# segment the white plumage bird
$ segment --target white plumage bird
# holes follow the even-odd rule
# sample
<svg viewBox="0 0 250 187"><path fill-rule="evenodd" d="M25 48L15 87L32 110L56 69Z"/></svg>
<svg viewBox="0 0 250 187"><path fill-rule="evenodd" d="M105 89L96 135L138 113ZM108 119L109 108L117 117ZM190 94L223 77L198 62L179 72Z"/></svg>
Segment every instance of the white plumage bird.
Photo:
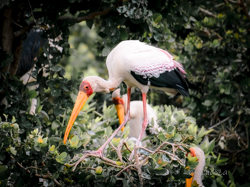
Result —
<svg viewBox="0 0 250 187"><path fill-rule="evenodd" d="M205 155L202 149L198 147L191 147L190 149L190 153L192 157L197 157L198 159L199 164L196 166L195 171L195 172L191 174L193 176L189 179L186 179L186 187L191 187L195 180L196 182L197 183L199 187L204 187L203 183L202 182L202 176L205 165Z"/></svg>
<svg viewBox="0 0 250 187"><path fill-rule="evenodd" d="M143 115L144 117L143 110L143 102L141 101L131 101L130 104L130 109L129 132L128 137L137 139L139 137L141 130L142 132ZM116 89L112 94L112 100L115 105L117 112L117 113L119 120L120 125L123 123L124 119L124 115L126 115L127 111L127 96L126 94L121 97L120 94L120 89ZM147 110L147 115L148 125L149 123L151 127L150 129L150 133L153 134L157 133L162 128L159 128L159 126L157 122L157 117L153 109L150 105L146 104ZM145 130L142 136L142 139L146 138L146 132ZM146 146L146 141L142 142L142 146ZM123 132L123 127L122 130Z"/></svg>
<svg viewBox="0 0 250 187"><path fill-rule="evenodd" d="M142 130L137 141L137 145L138 145L147 126L147 120L146 95L149 89L149 88L158 89L175 95L175 94L179 93L185 96L189 96L188 87L189 89L189 84L185 76L186 73L181 64L173 60L173 57L167 51L151 46L139 41L129 40L131 41L124 41L118 44L110 53L107 58L106 63L109 74L108 80L104 80L103 78L96 76L91 76L84 78L80 86L76 102L66 129L64 139L64 143L66 143L67 138L75 120L78 114L84 105L88 97L95 92L104 92L108 93L116 88L123 82L127 85L128 102L127 103L127 111L130 111L130 95L132 87L137 87L141 90L143 103L143 111L144 115L142 127ZM124 122L98 150L92 153L98 154L102 156L104 149L122 127L126 124L129 119L129 115L126 115ZM133 152L129 159L131 160L133 156Z"/></svg>

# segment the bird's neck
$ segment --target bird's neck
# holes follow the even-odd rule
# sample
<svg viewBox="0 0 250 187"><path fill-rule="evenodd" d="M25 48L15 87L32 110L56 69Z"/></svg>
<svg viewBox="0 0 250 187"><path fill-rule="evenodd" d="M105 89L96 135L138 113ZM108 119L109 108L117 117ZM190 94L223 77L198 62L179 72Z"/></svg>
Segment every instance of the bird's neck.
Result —
<svg viewBox="0 0 250 187"><path fill-rule="evenodd" d="M198 182L196 183L199 184L199 187L203 187L202 178L202 176L205 164L205 157L200 157L199 159L199 163L196 168L194 173L193 180L194 181Z"/></svg>
<svg viewBox="0 0 250 187"><path fill-rule="evenodd" d="M86 78L88 82L90 82L91 85L93 85L93 92L104 92L108 93L114 89L118 87L121 82L117 79L112 79L106 80L100 77L96 76L91 76Z"/></svg>
<svg viewBox="0 0 250 187"><path fill-rule="evenodd" d="M114 79L115 78L108 78L110 79L106 80L106 84L109 88L110 90L115 89L121 84L122 80L118 78Z"/></svg>

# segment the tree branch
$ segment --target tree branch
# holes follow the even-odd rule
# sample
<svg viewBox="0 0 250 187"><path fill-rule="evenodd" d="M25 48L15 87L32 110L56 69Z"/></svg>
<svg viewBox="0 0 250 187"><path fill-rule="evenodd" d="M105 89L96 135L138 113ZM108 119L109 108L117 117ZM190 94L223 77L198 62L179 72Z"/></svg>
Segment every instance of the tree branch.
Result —
<svg viewBox="0 0 250 187"><path fill-rule="evenodd" d="M199 6L199 10L204 13L215 18L218 17L216 15L211 12L200 7Z"/></svg>
<svg viewBox="0 0 250 187"><path fill-rule="evenodd" d="M230 119L230 117L229 117L225 118L225 119L210 127L207 129L212 129L216 127L222 123L223 123Z"/></svg>
<svg viewBox="0 0 250 187"><path fill-rule="evenodd" d="M242 8L244 13L245 13L246 16L249 20L250 22L250 15L249 15L246 7L243 1L244 0L240 0L240 4Z"/></svg>
<svg viewBox="0 0 250 187"><path fill-rule="evenodd" d="M2 49L4 52L5 50L7 54L11 55L12 54L12 50L13 34L12 36L13 31L13 27L12 23L13 19L12 10L11 8L6 8L1 12L3 13L2 28L1 39L2 37L1 43ZM2 68L1 69L2 72L9 72L10 64L8 64Z"/></svg>
<svg viewBox="0 0 250 187"><path fill-rule="evenodd" d="M21 36L28 31L30 31L33 27L35 25L35 21L31 21L33 22L29 23L29 25L22 29L18 31L14 32L14 37L18 37Z"/></svg>
<svg viewBox="0 0 250 187"><path fill-rule="evenodd" d="M18 162L16 162L18 166L25 170L26 172L30 174L31 172L29 169L29 168L34 169L39 169L40 171L40 168L32 167L33 166L26 168L21 164ZM48 172L48 175L37 174L36 172L35 176L40 178L47 179L52 177L52 175L48 170L47 174ZM63 186L55 179L52 180L56 183L57 186ZM9 156L13 159L16 159L12 156Z"/></svg>
<svg viewBox="0 0 250 187"><path fill-rule="evenodd" d="M105 9L102 11L97 11L90 14L86 16L82 17L77 17L79 18L74 17L62 16L59 17L60 20L71 20L76 22L77 23L84 21L92 20L93 19L97 16L101 16L107 14L112 8L110 7L106 9Z"/></svg>
<svg viewBox="0 0 250 187"><path fill-rule="evenodd" d="M243 11L244 12L246 16L249 20L250 22L250 15L249 15L246 7L243 0L236 1L230 0L225 0L225 2L227 2L228 4L228 2L232 4L235 4L242 7Z"/></svg>
<svg viewBox="0 0 250 187"><path fill-rule="evenodd" d="M61 16L57 19L61 20L68 20L75 21L77 23L84 21L92 20L93 19L97 16L101 16L107 14L112 8L110 7L106 9L105 9L102 11L97 11L92 13L88 15L83 17L79 17L77 18L75 17ZM18 31L14 32L14 37L17 37L22 35L26 32L32 29L35 24L36 24L34 20L29 24L29 25L22 29Z"/></svg>

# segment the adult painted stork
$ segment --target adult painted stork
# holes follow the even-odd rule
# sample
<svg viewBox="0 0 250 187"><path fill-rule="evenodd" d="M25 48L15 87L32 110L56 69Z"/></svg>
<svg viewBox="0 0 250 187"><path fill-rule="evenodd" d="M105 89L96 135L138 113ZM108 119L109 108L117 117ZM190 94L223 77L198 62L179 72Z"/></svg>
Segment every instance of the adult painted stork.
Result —
<svg viewBox="0 0 250 187"><path fill-rule="evenodd" d="M129 125L130 127L128 137L130 138L134 138L137 140L142 130L143 116L144 116L143 111L143 102L141 101L131 101L130 104L130 116ZM120 125L122 124L124 120L124 116L126 115L127 110L127 94L123 95L121 98L120 93L120 89L116 89L112 94L112 100L115 105ZM147 112L147 116L148 124L154 123L150 126L154 126L150 128L150 133L152 134L157 133L159 129L160 130L159 126L157 122L157 117L153 109L150 105L146 104ZM144 131L142 137L142 139L146 138L146 131ZM146 141L142 142L142 146L146 146ZM121 129L123 132L124 127Z"/></svg>
<svg viewBox="0 0 250 187"><path fill-rule="evenodd" d="M196 182L197 183L199 187L204 187L203 183L202 182L202 178L201 178L202 176L205 164L205 155L202 149L198 147L193 147L191 148L190 149L190 153L192 157L197 157L199 162L200 163L196 166L195 171L195 172L191 174L193 176L189 179L186 179L186 187L191 187L195 180Z"/></svg>
<svg viewBox="0 0 250 187"><path fill-rule="evenodd" d="M127 85L127 92L128 96L127 107L127 114L124 121L105 143L96 151L92 152L101 155L102 157L103 151L106 146L126 123L129 119L130 103L130 95L132 87L137 87L142 91L143 111L144 114L143 119L142 130L137 141L136 145L138 145L147 126L147 122L146 95L150 87L151 88L161 90L174 95L178 93L182 94L184 96L189 96L189 90L188 92L189 84L186 78L186 73L184 70L182 65L174 60L172 55L170 55L167 51L151 46L139 41L129 40L120 43L111 51L107 58L106 63L109 75L109 79L107 80L97 76L91 76L84 78L80 85L78 95L69 121L64 136L64 144L65 144L70 131L77 116L90 95L95 92L104 92L108 93L116 88L123 82ZM133 156L133 152L129 159L131 160Z"/></svg>

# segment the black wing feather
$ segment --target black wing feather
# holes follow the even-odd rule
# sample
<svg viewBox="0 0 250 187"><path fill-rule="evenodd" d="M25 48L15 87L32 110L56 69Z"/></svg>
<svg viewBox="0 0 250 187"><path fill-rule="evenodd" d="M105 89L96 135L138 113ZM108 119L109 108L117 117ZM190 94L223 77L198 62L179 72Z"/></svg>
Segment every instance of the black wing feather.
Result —
<svg viewBox="0 0 250 187"><path fill-rule="evenodd" d="M187 79L182 75L180 71L177 68L171 71L167 71L159 75L161 76L157 77L144 77L140 75L135 74L135 72L131 71L132 76L139 82L144 85L148 85L149 81L150 83L150 85L157 87L163 87L175 89L182 95L185 96L189 96L189 92L188 89L189 87Z"/></svg>

